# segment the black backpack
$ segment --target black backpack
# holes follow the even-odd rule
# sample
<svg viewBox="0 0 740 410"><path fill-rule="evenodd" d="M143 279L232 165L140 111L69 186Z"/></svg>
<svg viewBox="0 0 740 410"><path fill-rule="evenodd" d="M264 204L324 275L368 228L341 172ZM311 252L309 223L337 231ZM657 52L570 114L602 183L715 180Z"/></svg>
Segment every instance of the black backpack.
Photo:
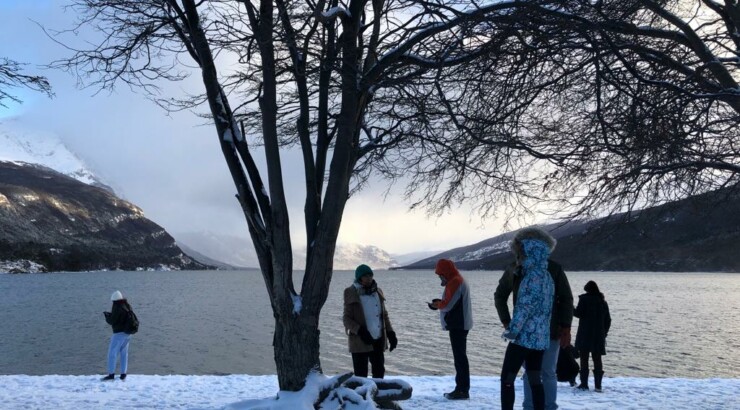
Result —
<svg viewBox="0 0 740 410"><path fill-rule="evenodd" d="M127 334L134 334L138 332L139 326L139 321L137 315L130 308L127 312L126 323L125 322L124 332Z"/></svg>

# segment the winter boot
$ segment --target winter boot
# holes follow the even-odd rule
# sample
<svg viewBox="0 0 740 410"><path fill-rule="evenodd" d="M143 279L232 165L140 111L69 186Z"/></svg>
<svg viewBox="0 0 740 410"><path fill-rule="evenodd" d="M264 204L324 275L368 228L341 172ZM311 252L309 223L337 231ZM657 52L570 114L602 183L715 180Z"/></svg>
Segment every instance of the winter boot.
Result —
<svg viewBox="0 0 740 410"><path fill-rule="evenodd" d="M580 374L580 385L576 388L583 390L589 390L588 383L589 368L585 368L585 369L581 369Z"/></svg>
<svg viewBox="0 0 740 410"><path fill-rule="evenodd" d="M120 375L120 380L125 380L127 376L125 373Z"/></svg>
<svg viewBox="0 0 740 410"><path fill-rule="evenodd" d="M464 391L460 391L455 389L451 392L443 394L445 395L443 396L449 400L465 400L469 399L469 393Z"/></svg>
<svg viewBox="0 0 740 410"><path fill-rule="evenodd" d="M595 391L598 392L602 392L602 379L604 374L603 370L594 370L593 373L594 373L594 377Z"/></svg>
<svg viewBox="0 0 740 410"><path fill-rule="evenodd" d="M114 374L110 374L100 379L102 381L113 381L115 377L115 375Z"/></svg>

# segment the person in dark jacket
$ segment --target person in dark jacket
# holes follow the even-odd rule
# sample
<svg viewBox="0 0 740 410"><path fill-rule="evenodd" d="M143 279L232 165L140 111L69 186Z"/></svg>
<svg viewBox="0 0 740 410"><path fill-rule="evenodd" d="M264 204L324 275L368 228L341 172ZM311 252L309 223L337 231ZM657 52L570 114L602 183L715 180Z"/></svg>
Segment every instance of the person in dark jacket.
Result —
<svg viewBox="0 0 740 410"><path fill-rule="evenodd" d="M434 299L428 304L431 310L439 310L442 329L448 331L450 339L456 373L456 386L454 390L444 394L445 398L452 400L460 400L469 399L470 380L469 365L467 354L467 336L473 325L471 296L468 285L452 261L447 259L441 259L436 263L435 272L439 277L444 290L441 299Z"/></svg>
<svg viewBox="0 0 740 410"><path fill-rule="evenodd" d="M603 373L602 356L606 354L606 340L611 324L611 319L607 302L594 281L589 281L584 287L586 293L579 296L579 301L575 311L575 316L579 318L579 324L576 339L576 348L580 353L580 360L581 364L579 389L588 390L588 361L590 352L593 359L594 367L593 371L595 391L601 393Z"/></svg>
<svg viewBox="0 0 740 410"><path fill-rule="evenodd" d="M568 279L562 267L557 262L547 259L547 270L550 274L554 283L555 292L551 314L549 330L550 338L550 343L543 356L540 374L545 393L545 409L550 410L557 410L557 378L556 369L560 347L568 346L571 342L571 334L570 330L573 317L573 296ZM522 244L522 240L533 239L542 241L548 245L551 253L555 248L556 241L550 234L538 227L528 227L517 232L510 245L516 261L505 269L494 295L495 306L500 320L506 330L512 320L508 305L508 297L512 294L514 306L516 306L519 290L523 278L522 271L522 263L524 259ZM530 375L525 363L523 408L529 410L533 408L532 394L528 380Z"/></svg>
<svg viewBox="0 0 740 410"><path fill-rule="evenodd" d="M369 266L362 264L355 269L355 280L353 284L344 290L344 302L343 321L348 338L349 351L352 355L354 374L360 377L368 377L368 360L372 367L372 377L383 379L385 373L384 362L384 352L390 344L389 350L393 351L397 345L397 338L390 321L385 305L385 296L373 278L373 271Z"/></svg>
<svg viewBox="0 0 740 410"><path fill-rule="evenodd" d="M117 359L120 355L120 379L125 381L127 372L128 360L128 349L131 336L125 332L128 321L128 313L133 310L127 301L123 296L121 292L117 290L111 295L112 307L111 312L104 312L105 320L112 328L113 334L110 341L108 352L108 359L107 363L108 369L108 375L100 380L107 381L114 380Z"/></svg>

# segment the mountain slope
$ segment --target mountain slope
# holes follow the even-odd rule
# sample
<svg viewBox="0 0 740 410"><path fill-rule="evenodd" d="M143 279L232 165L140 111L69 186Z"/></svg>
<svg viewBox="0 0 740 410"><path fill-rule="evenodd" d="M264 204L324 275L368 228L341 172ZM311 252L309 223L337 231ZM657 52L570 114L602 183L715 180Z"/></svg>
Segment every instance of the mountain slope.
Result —
<svg viewBox="0 0 740 410"><path fill-rule="evenodd" d="M143 269L202 269L208 267L191 259L177 247L172 237L162 228L144 217L142 210L102 188L86 184L50 169L36 165L24 165L0 161L0 262L7 270L28 271L68 271L114 269L130 270Z"/></svg>
<svg viewBox="0 0 740 410"><path fill-rule="evenodd" d="M643 210L630 216L622 214L590 221L573 221L562 226L552 225L545 226L559 242L551 258L563 264L567 270L688 271L725 271L740 272L740 253L736 251L740 236L740 195L727 189ZM514 233L509 232L475 244L453 249L403 267L407 269L433 269L434 263L440 258L451 258L462 269L500 270L513 261L508 245Z"/></svg>
<svg viewBox="0 0 740 410"><path fill-rule="evenodd" d="M87 184L104 188L108 190L113 191L95 175L83 161L67 148L58 135L52 133L29 129L16 120L5 120L0 123L0 161L12 162L18 164L36 164L52 169Z"/></svg>

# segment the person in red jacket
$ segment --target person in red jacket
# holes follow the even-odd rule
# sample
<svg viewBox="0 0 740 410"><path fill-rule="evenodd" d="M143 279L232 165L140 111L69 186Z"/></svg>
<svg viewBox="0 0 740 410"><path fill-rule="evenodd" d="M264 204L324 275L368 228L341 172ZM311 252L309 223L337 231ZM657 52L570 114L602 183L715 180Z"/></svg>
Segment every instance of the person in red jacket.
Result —
<svg viewBox="0 0 740 410"><path fill-rule="evenodd" d="M469 331L473 326L471 297L468 285L451 260L441 259L436 263L435 272L441 280L441 285L445 287L441 299L435 299L428 304L431 309L440 311L440 318L443 330L448 330L453 354L456 376L456 386L454 390L443 395L448 399L453 400L469 399L470 382L469 365L466 351L467 337Z"/></svg>

